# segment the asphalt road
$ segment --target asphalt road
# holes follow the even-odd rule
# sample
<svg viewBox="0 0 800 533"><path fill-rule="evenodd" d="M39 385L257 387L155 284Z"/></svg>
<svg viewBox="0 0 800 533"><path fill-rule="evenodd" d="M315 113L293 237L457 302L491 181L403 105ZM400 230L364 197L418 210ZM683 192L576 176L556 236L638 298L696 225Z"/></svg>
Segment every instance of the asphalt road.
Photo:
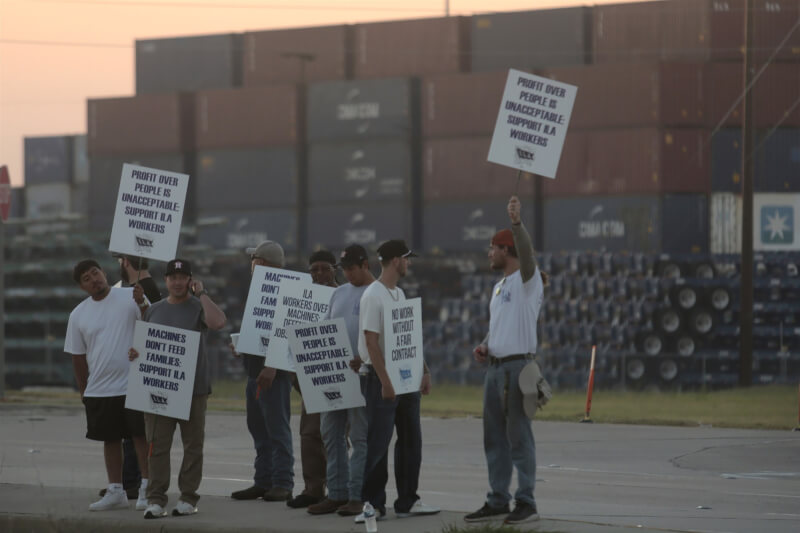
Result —
<svg viewBox="0 0 800 533"><path fill-rule="evenodd" d="M800 525L800 432L723 429L707 427L681 428L568 423L534 422L539 467L535 494L542 519L535 529L571 532L600 532L630 529L723 532L797 532ZM243 414L208 414L204 470L198 516L145 522L135 510L90 513L85 509L105 482L101 445L84 439L85 423L82 411L65 408L36 408L0 403L0 530L17 531L42 530L36 524L55 524L54 531L103 531L111 528L137 530L207 530L278 531L363 531L348 518L315 516L267 502L238 502L228 499L229 492L251 485L253 451ZM388 520L380 523L380 531L440 531L446 523L462 524L463 513L480 508L488 486L479 419L423 419L423 465L419 492L424 501L447 511L432 517ZM295 493L302 489L299 459L299 438L295 438ZM177 469L181 454L178 437L173 448L173 472ZM174 505L177 483L174 474L169 498ZM389 500L394 499L394 482L389 483ZM293 417L294 435L298 436L297 417Z"/></svg>

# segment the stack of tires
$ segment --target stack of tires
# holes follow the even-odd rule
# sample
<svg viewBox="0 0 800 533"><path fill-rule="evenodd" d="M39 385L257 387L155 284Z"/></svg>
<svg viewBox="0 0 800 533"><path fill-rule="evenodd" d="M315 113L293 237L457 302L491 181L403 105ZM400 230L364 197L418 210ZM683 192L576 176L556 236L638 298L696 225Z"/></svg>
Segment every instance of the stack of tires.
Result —
<svg viewBox="0 0 800 533"><path fill-rule="evenodd" d="M681 260L667 256L661 256L655 266L656 274L660 277L659 305L650 317L645 328L639 331L637 337L637 354L627 358L625 371L627 382L634 386L656 385L660 388L671 388L683 383L682 374L687 377L695 365L696 353L709 344L717 325L730 320L730 310L737 281L717 276L717 270L712 262L704 260Z"/></svg>

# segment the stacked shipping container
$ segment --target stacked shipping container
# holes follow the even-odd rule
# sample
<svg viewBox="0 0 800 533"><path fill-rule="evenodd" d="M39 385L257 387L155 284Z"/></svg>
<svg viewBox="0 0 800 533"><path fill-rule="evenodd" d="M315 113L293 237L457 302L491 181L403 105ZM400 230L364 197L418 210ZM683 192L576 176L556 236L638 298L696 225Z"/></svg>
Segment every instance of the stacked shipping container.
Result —
<svg viewBox="0 0 800 533"><path fill-rule="evenodd" d="M350 243L373 245L389 238L404 238L414 242L412 222L415 209L412 193L417 187L418 163L417 131L418 85L408 77L375 80L322 82L309 86L307 105L308 167L308 244L313 247L341 248Z"/></svg>

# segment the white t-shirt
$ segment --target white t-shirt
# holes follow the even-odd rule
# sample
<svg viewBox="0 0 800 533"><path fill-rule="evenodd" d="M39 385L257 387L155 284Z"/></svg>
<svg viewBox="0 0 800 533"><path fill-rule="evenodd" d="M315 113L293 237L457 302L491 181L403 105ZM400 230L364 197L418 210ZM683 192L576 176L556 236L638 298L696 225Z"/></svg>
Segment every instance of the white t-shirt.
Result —
<svg viewBox="0 0 800 533"><path fill-rule="evenodd" d="M499 358L515 354L536 353L537 347L537 325L538 317L543 300L543 282L538 266L533 275L524 285L519 269L496 284L493 289L490 305L490 317L488 346L489 354Z"/></svg>
<svg viewBox="0 0 800 533"><path fill-rule="evenodd" d="M89 296L70 313L65 341L64 351L71 354L86 354L89 373L84 397L102 397L121 396L126 394L129 367L128 352L132 345L136 319L141 319L141 313L132 296L133 288L112 288L104 300L96 301Z"/></svg>
<svg viewBox="0 0 800 533"><path fill-rule="evenodd" d="M389 289L381 282L376 280L368 286L361 298L360 303L358 352L364 363L371 364L369 353L366 344L365 330L378 333L379 337L378 341L380 348L384 351L384 309L386 305L400 301L405 300L405 295L401 288Z"/></svg>

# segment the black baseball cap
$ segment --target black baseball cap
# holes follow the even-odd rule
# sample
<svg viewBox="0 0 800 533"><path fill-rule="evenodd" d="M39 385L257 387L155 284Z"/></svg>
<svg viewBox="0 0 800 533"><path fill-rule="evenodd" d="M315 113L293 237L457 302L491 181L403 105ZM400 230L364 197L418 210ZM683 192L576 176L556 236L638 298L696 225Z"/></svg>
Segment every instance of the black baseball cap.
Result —
<svg viewBox="0 0 800 533"><path fill-rule="evenodd" d="M346 267L356 265L361 265L363 262L368 260L367 252L363 246L356 244L352 244L343 250L340 255L340 262L335 266Z"/></svg>
<svg viewBox="0 0 800 533"><path fill-rule="evenodd" d="M178 273L182 273L192 277L191 265L188 261L181 259L176 258L172 260L167 263L166 271L165 275L168 276L172 274Z"/></svg>
<svg viewBox="0 0 800 533"><path fill-rule="evenodd" d="M395 239L397 240L391 240L384 242L377 250L379 261L386 261L398 257L418 257L407 246L404 240Z"/></svg>

